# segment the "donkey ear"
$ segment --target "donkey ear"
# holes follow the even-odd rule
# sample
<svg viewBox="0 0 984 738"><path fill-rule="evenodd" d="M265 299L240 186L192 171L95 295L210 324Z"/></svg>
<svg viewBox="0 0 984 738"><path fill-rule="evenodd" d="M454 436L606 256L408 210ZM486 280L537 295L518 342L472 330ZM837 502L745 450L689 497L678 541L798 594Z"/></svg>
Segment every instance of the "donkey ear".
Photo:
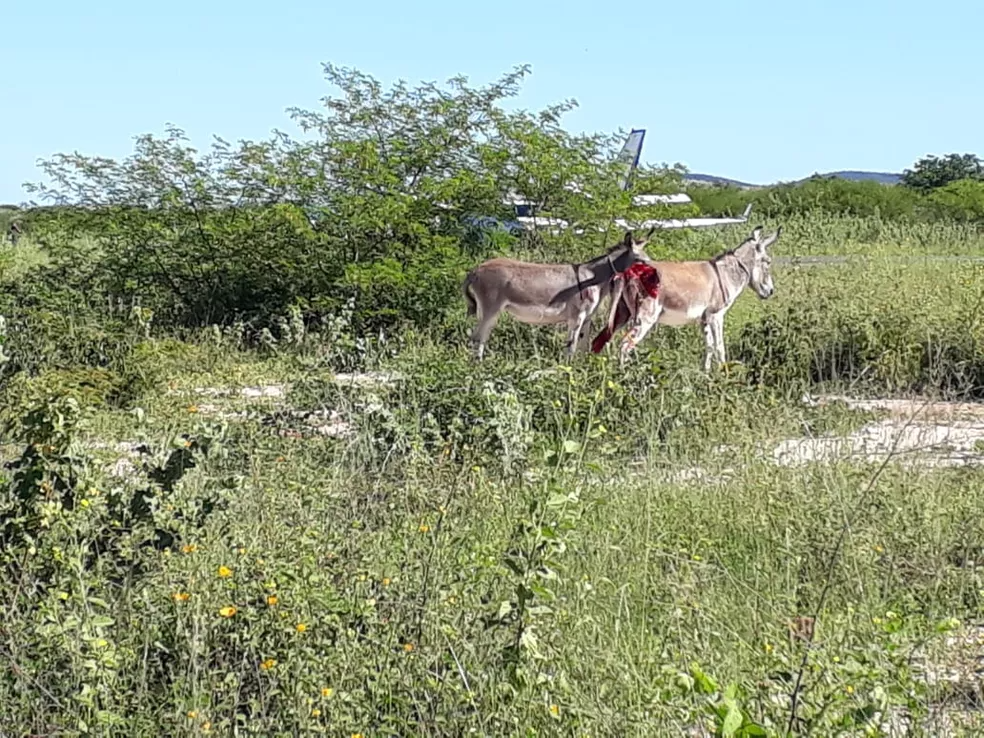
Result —
<svg viewBox="0 0 984 738"><path fill-rule="evenodd" d="M654 224L647 232L645 237L647 241L654 234L656 230L656 226Z"/></svg>
<svg viewBox="0 0 984 738"><path fill-rule="evenodd" d="M633 234L631 230L627 230L623 239L622 245L628 247L632 247L634 244Z"/></svg>
<svg viewBox="0 0 984 738"><path fill-rule="evenodd" d="M764 251L767 248L772 246L779 238L782 232L782 226L779 226L776 232L770 236L765 239L760 245L760 249Z"/></svg>
<svg viewBox="0 0 984 738"><path fill-rule="evenodd" d="M751 237L753 241L761 241L761 235L763 230L763 226L759 225L753 229Z"/></svg>

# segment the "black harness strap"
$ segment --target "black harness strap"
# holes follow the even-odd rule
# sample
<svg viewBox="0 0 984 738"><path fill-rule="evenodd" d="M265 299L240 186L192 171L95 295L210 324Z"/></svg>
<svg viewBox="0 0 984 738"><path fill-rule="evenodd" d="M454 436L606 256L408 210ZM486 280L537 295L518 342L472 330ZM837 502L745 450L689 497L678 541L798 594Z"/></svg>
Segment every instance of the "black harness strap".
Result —
<svg viewBox="0 0 984 738"><path fill-rule="evenodd" d="M572 263L571 265L574 272L578 290L579 297L583 298L583 285L580 279L579 271L582 264L578 263ZM610 270L610 274L608 279L609 284L619 273L611 257L610 253L606 253L605 258Z"/></svg>
<svg viewBox="0 0 984 738"><path fill-rule="evenodd" d="M572 265L575 275L576 282L578 287L578 292L579 298L583 298L583 289L582 284L579 277L579 270L580 264L574 263Z"/></svg>
<svg viewBox="0 0 984 738"><path fill-rule="evenodd" d="M609 277L610 282L613 278L619 274L612 259L610 253L606 253L606 259L610 269L611 273Z"/></svg>

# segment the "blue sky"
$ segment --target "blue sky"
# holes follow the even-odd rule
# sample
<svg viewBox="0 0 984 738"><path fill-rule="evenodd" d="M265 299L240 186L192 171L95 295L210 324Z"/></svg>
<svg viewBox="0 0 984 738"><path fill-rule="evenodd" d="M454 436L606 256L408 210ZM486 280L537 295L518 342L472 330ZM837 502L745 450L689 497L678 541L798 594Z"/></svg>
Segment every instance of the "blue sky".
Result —
<svg viewBox="0 0 984 738"><path fill-rule="evenodd" d="M453 2L270 2L210 0L166 2L37 0L9 4L3 12L0 69L4 70L0 130L0 203L25 200L21 184L42 177L35 160L71 150L119 158L131 153L134 134L162 131L166 122L180 126L203 148L214 133L229 139L266 137L273 128L295 131L284 110L291 105L311 109L330 91L321 74L322 61L355 67L383 81L443 80L461 72L474 83L488 82L519 63L533 65L517 105L534 109L571 97L581 106L564 120L570 130L648 129L643 161L683 163L692 170L761 183L843 168L899 171L927 153L984 152L984 63L980 56L984 6L979 0L827 0L710 0L616 4L569 1L555 4L501 0L494 5Z"/></svg>

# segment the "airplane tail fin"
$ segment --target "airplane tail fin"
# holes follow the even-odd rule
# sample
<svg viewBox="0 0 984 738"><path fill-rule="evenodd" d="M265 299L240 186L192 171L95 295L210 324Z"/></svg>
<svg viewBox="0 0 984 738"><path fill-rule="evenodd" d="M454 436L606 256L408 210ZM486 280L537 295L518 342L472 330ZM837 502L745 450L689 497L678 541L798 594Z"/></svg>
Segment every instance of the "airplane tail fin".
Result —
<svg viewBox="0 0 984 738"><path fill-rule="evenodd" d="M638 165L641 153L642 144L646 133L645 129L632 129L627 138L617 158L618 161L624 166L625 170L620 186L623 191L627 189L633 172Z"/></svg>

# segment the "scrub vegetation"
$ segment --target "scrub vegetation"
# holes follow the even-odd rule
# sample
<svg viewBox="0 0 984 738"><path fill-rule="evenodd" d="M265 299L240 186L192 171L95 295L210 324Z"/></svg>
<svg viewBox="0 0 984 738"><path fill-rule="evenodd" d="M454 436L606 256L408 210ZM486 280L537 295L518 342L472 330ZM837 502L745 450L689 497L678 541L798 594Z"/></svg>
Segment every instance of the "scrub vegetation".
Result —
<svg viewBox="0 0 984 738"><path fill-rule="evenodd" d="M481 88L459 77L444 85L381 85L364 73L326 66L334 93L318 111L290 111L304 133L194 150L178 129L136 139L133 155L122 162L67 153L45 161L34 207L1 212L23 224L22 240L0 251L0 449L5 465L0 482L0 733L7 735L601 735L684 736L980 735L981 705L984 491L973 443L961 463L941 463L941 452L790 460L775 451L782 443L849 437L884 419L887 411L816 400L832 394L972 402L984 395L984 243L979 176L950 158L958 179L911 175L898 186L821 179L753 191L690 185L695 205L633 207L631 194L681 191L682 167L642 167L624 192L612 159L625 133L576 137L560 125L572 102L536 112L507 110L528 70L520 68ZM646 249L655 258L704 258L738 244L756 225L783 226L773 268L777 293L768 302L742 295L725 324L730 363L705 375L700 330L655 330L621 370L614 351L562 360L563 333L503 319L481 364L471 359L461 281L468 268L493 255L574 262L620 240L610 220L741 211L750 198L757 202L748 225L658 234ZM566 218L584 234L510 231L507 191L534 202L534 213Z"/></svg>

